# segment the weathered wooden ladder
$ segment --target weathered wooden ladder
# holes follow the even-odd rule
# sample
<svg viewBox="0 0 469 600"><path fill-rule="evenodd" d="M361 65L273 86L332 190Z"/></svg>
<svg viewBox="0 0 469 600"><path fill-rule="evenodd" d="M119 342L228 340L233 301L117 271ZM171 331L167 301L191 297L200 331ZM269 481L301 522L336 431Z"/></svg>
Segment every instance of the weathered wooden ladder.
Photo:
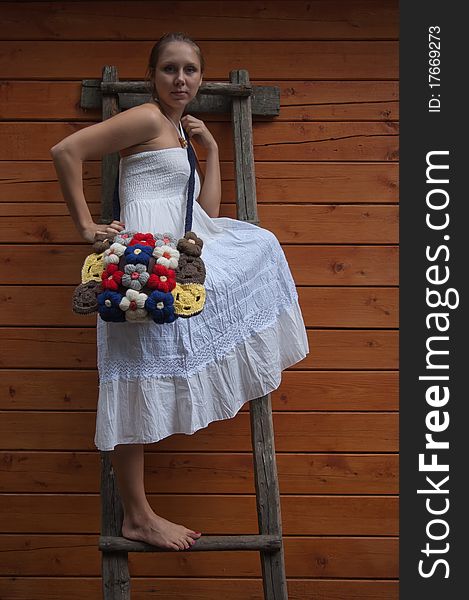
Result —
<svg viewBox="0 0 469 600"><path fill-rule="evenodd" d="M260 551L265 600L287 600L287 594L280 504L270 394L249 402L259 531L258 535L229 535L217 536L203 535L187 552L224 550L229 551ZM231 112L233 129L236 188L237 218L258 225L252 133L252 115L274 116L279 114L279 87L251 86L247 70L235 70L230 73L230 83L203 83L198 94L188 107L189 113ZM101 478L102 522L99 548L102 552L103 600L129 600L131 584L128 566L128 552L172 552L141 542L135 542L122 537L123 510L109 453L101 452ZM118 81L116 67L105 66L102 80L83 80L81 105L84 109L102 106L103 119L107 119L123 109L148 101L149 91L144 82ZM102 157L102 222L112 221L112 201L118 166L118 153Z"/></svg>

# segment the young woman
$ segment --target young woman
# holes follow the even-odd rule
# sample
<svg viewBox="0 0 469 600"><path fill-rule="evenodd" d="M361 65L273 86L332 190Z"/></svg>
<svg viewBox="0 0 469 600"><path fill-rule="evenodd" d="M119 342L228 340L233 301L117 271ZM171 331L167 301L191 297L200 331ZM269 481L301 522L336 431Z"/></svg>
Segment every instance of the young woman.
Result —
<svg viewBox="0 0 469 600"><path fill-rule="evenodd" d="M204 61L199 47L182 33L170 33L162 37L151 50L148 69L152 88L150 101L68 136L51 149L63 195L76 226L85 241L93 242L97 233L116 235L124 229L141 232L171 232L181 238L184 234L187 188L190 171L186 146L187 138L205 148L206 164L203 185L196 171L192 230L203 240L202 258L206 268L206 303L203 311L194 317L160 325L152 323L112 323L97 319L99 390L95 442L99 450L110 451L124 508L123 536L176 550L189 548L202 534L155 514L147 500L144 488L144 444L156 442L175 433L191 434L214 421L234 417L245 402L264 395L279 387L283 370L303 359L310 352L295 285L283 251L275 235L263 228L235 219L218 217L221 198L220 168L217 143L203 122L191 115L183 115L186 106L196 95L202 82ZM121 217L107 225L93 223L83 192L82 162L118 151L121 155L119 187Z"/></svg>

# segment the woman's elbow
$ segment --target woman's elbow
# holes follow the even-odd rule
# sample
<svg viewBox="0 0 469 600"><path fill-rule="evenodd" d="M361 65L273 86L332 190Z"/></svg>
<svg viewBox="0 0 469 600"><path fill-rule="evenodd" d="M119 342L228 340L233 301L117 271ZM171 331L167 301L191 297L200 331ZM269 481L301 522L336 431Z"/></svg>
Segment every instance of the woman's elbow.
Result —
<svg viewBox="0 0 469 600"><path fill-rule="evenodd" d="M64 146L60 142L55 145L49 149L49 152L53 160L54 160L60 155L64 152Z"/></svg>

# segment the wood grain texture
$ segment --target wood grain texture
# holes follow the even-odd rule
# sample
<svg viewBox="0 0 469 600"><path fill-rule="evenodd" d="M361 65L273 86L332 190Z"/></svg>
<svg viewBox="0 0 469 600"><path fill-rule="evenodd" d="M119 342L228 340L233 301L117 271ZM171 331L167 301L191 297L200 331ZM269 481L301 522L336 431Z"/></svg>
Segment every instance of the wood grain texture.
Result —
<svg viewBox="0 0 469 600"><path fill-rule="evenodd" d="M134 600L164 600L176 594L179 600L193 600L198 597L207 600L216 599L222 596L226 600L237 600L241 597L257 600L263 600L262 581L251 579L202 578L189 576L184 578L158 577L134 577L132 581L132 591ZM398 600L398 582L390 580L369 580L299 579L289 578L287 582L290 600L302 600L313 597L317 600L393 600ZM64 595L70 600L101 600L101 580L97 577L66 578L61 576L51 577L10 577L0 577L0 586L10 600L43 600L47 596L48 600L63 600Z"/></svg>
<svg viewBox="0 0 469 600"><path fill-rule="evenodd" d="M268 162L256 161L256 180L258 204L279 202L284 204L313 203L398 203L398 167L397 163L297 162ZM34 161L8 160L0 161L0 203L34 203L39 213L22 213L26 208L16 207L16 212L9 212L13 216L46 214L39 203L55 204L62 207L62 212L49 214L69 215L62 197L51 160L41 162ZM100 202L100 181L101 173L99 161L88 161L83 164L84 193L89 204L96 205ZM234 177L232 163L225 161L221 161L222 189L222 205L235 202Z"/></svg>
<svg viewBox="0 0 469 600"><path fill-rule="evenodd" d="M273 411L290 411L294 410L307 411L393 411L398 409L398 372L392 371L320 371L287 370L282 373L282 381L280 387L272 393ZM95 411L96 407L98 379L96 369L84 370L38 370L2 369L0 373L0 408L6 410L83 411ZM247 405L243 405L241 412L249 410Z"/></svg>
<svg viewBox="0 0 469 600"><path fill-rule="evenodd" d="M0 352L0 368L64 368L96 368L96 334L94 329L88 328L9 328L1 327L0 332L3 342ZM386 330L308 330L307 334L311 353L290 368L294 369L382 369L389 370L396 369L398 365L398 336L396 331Z"/></svg>
<svg viewBox="0 0 469 600"><path fill-rule="evenodd" d="M345 327L360 328L398 327L398 288L374 288L362 287L358 288L344 287L305 287L299 286L298 290L300 306L306 327ZM21 286L0 286L0 325L11 326L65 326L94 327L98 318L96 314L90 315L79 315L72 312L71 300L75 286L44 286L36 285L34 289L34 301L32 305L29 295L25 293L25 288Z"/></svg>
<svg viewBox="0 0 469 600"><path fill-rule="evenodd" d="M388 0L380 3L380 10L376 11L376 3L370 0L357 0L345 3L323 0L308 2L295 0L285 3L255 1L247 2L235 2L227 0L216 2L198 1L194 9L194 2L185 1L179 2L176 12L171 1L158 2L157 12L151 3L139 1L130 3L120 0L114 0L111 8L108 2L61 2L59 7L52 2L39 3L25 2L30 19L24 19L24 10L14 2L4 2L3 14L4 26L3 39L58 40L111 40L115 39L138 40L157 39L165 32L174 30L174 18L177 13L178 27L181 31L189 30L194 39L220 39L221 30L224 38L246 40L257 39L342 39L398 39L398 22L395 2ZM337 19L337 13L341 15L342 19Z"/></svg>
<svg viewBox="0 0 469 600"><path fill-rule="evenodd" d="M259 217L263 227L273 232L281 243L297 243L306 244L312 240L316 243L396 243L398 238L398 208L394 206L380 206L370 207L366 205L353 206L343 205L314 206L294 205L269 205L260 206ZM10 217L5 215L0 222L0 243L16 243L20 240L26 243L79 243L83 242L70 216L35 216L25 219L23 215ZM237 219L236 204L225 205L219 216ZM285 218L288 211L288 219Z"/></svg>
<svg viewBox="0 0 469 600"><path fill-rule="evenodd" d="M383 122L254 122L253 127L254 157L256 161L337 161L396 161L398 157L398 123L389 121ZM50 160L50 148L59 141L77 131L94 124L77 122L68 123L22 122L0 122L0 160ZM220 160L233 161L233 146L231 129L229 123L213 122L210 127L211 133L218 142ZM206 152L201 147L200 152L201 158L205 158ZM96 161L102 157L99 153L91 158Z"/></svg>
<svg viewBox="0 0 469 600"><path fill-rule="evenodd" d="M280 113L275 121L347 121L351 120L366 121L396 121L399 117L398 92L398 81L310 81L304 80L288 81L251 79L252 85L274 86L280 88ZM100 111L96 109L82 110L76 100L81 94L81 82L73 81L25 81L8 80L0 82L0 113L7 119L81 121L100 120ZM229 114L203 114L203 120L209 123L216 121L229 121Z"/></svg>
<svg viewBox="0 0 469 600"><path fill-rule="evenodd" d="M254 79L272 79L272 64L278 79L291 80L301 79L318 80L394 80L398 78L398 41L309 41L278 41L270 39L268 43L254 40L200 41L199 45L207 63L205 76L208 81L225 79L229 70L249 67L250 76ZM100 78L103 65L108 64L111 56L113 64L118 66L120 79L144 78L145 70L144 62L149 54L154 42L121 40L117 41L47 41L0 41L0 71L5 79L71 79Z"/></svg>
<svg viewBox="0 0 469 600"><path fill-rule="evenodd" d="M312 537L308 536L291 538L286 536L284 540L286 556L286 569L289 577L304 577L385 578L396 577L398 568L397 559L397 539L390 537ZM41 535L19 534L1 536L0 541L4 562L3 575L33 576L46 572L52 577L73 576L81 578L100 575L100 554L96 547L96 535ZM136 557L129 555L129 562L133 577L172 577L183 578L193 576L195 571L198 577L211 577L211 582L216 582L220 572L229 577L260 577L259 557L254 553L234 553L219 552L210 554L198 553L182 557L180 553L165 553L158 556L157 562L152 555L140 554Z"/></svg>
<svg viewBox="0 0 469 600"><path fill-rule="evenodd" d="M356 246L324 245L320 246L299 244L282 246L296 285L337 286L393 286L398 284L398 246ZM11 247L6 245L0 246L0 270L2 281L11 285L15 285L27 283L37 285L44 284L47 275L47 284L75 285L79 283L83 262L90 251L89 244L84 243L79 245L15 245L13 253ZM26 271L24 267L34 253L35 269Z"/></svg>
<svg viewBox="0 0 469 600"><path fill-rule="evenodd" d="M390 496L295 496L283 495L281 499L284 535L385 535L392 536L397 534L398 498ZM62 494L1 494L0 499L0 525L3 532L8 533L94 533L99 532L100 522L99 510L100 502L99 494L67 494L65 503ZM180 523L187 519L187 507L190 506L191 518L203 533L210 535L251 534L258 533L258 526L255 496L206 494L148 494L149 504L171 521ZM314 519L304 519L305 514L314 514Z"/></svg>
<svg viewBox="0 0 469 600"><path fill-rule="evenodd" d="M396 452L398 448L398 415L394 413L345 413L313 412L274 413L275 444L277 452ZM78 412L4 411L0 414L0 450L94 450L95 414ZM169 451L240 452L251 452L249 416L248 412L241 412L234 418L222 421L215 421L191 435L178 433L161 440L156 444L147 446L147 450Z"/></svg>
<svg viewBox="0 0 469 600"><path fill-rule="evenodd" d="M283 494L398 494L398 457L394 454L343 454L299 453L285 454L277 451L277 465L280 489ZM208 490L215 494L229 493L254 494L252 453L196 453L146 452L145 463L146 489L149 493L202 494ZM98 487L100 462L97 452L53 452L1 451L0 456L0 493L97 493Z"/></svg>

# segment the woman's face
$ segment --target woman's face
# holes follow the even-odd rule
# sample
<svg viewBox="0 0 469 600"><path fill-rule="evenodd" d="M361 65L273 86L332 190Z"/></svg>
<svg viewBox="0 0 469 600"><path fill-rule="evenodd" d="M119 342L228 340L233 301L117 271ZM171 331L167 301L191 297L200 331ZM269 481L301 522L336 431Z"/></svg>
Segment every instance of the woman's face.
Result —
<svg viewBox="0 0 469 600"><path fill-rule="evenodd" d="M195 97L202 81L202 76L199 59L197 53L189 43L175 41L167 44L163 49L155 69L154 79L156 94L159 100L171 106L184 106Z"/></svg>

